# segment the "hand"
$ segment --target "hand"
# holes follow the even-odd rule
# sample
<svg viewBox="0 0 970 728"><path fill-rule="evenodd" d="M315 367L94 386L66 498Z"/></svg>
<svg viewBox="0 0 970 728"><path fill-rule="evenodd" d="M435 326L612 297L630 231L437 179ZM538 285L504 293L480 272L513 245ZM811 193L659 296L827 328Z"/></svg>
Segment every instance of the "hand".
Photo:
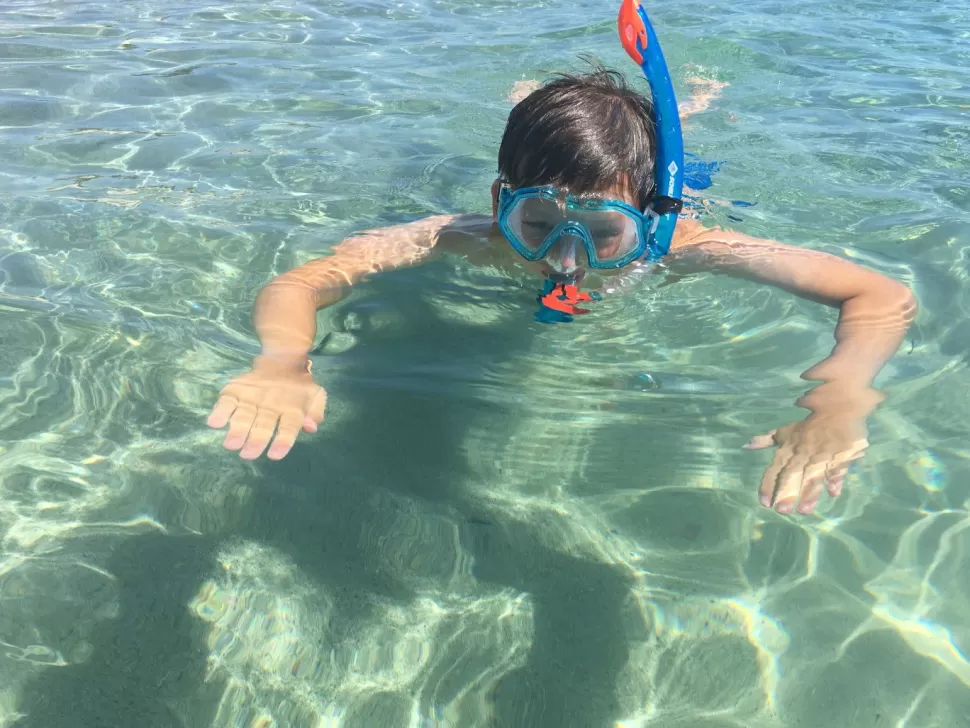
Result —
<svg viewBox="0 0 970 728"><path fill-rule="evenodd" d="M767 507L774 507L778 513L787 514L792 512L797 504L798 513L811 513L816 506L824 488L830 496L837 497L841 492L845 475L850 463L861 457L868 446L866 420L865 416L851 411L830 411L816 411L803 421L791 424L752 439L745 449L761 449L774 446L778 448L771 464L765 472L760 489L760 502Z"/></svg>
<svg viewBox="0 0 970 728"><path fill-rule="evenodd" d="M306 432L315 432L324 415L327 396L325 390L314 381L306 359L279 361L257 356L252 370L236 378L224 387L207 421L210 427L220 429L229 424L229 430L223 444L229 450L238 451L243 459L252 460L258 458L273 439L267 455L271 460L279 460L287 455L301 429Z"/></svg>

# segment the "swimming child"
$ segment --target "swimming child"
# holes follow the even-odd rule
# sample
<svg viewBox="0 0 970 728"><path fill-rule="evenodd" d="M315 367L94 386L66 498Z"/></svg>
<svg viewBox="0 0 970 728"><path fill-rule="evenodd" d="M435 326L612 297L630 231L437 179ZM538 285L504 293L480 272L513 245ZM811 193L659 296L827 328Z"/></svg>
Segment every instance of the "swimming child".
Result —
<svg viewBox="0 0 970 728"><path fill-rule="evenodd" d="M625 0L620 19L621 40L651 82L652 98L643 97L625 83L620 73L599 67L579 75L560 75L531 92L511 110L498 152L498 175L491 187L492 215L443 215L361 233L335 245L329 254L272 279L257 296L252 317L262 347L250 370L225 385L207 421L212 428L229 427L223 446L249 458L285 458L300 431L314 433L323 419L327 395L311 374L308 356L315 339L317 310L338 303L351 287L373 274L420 264L445 251L461 253L473 262L528 270L546 282L540 312L545 320L569 321L597 291L582 291L584 280L617 281L662 259L667 269L682 274L709 271L776 286L807 299L840 308L832 354L803 373L802 378L818 383L796 402L811 412L805 419L752 439L748 449L778 448L760 486L760 503L781 513L812 512L823 492L838 496L849 464L862 455L868 443L866 420L884 397L871 386L875 376L897 349L918 308L914 295L899 282L838 257L713 227L680 215L683 163L680 121L666 67L646 15L634 0Z"/></svg>

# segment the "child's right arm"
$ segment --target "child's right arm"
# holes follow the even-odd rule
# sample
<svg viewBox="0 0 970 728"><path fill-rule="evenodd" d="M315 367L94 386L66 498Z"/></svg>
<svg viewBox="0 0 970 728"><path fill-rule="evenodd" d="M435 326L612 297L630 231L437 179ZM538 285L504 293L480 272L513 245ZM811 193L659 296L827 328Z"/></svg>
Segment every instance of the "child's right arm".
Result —
<svg viewBox="0 0 970 728"><path fill-rule="evenodd" d="M316 334L316 311L340 301L352 286L371 274L415 265L428 257L455 216L435 216L411 223L362 233L335 245L330 256L311 261L270 281L257 296L253 314L254 325L261 344L261 352L254 360L252 370L236 378L224 387L208 419L209 426L218 429L230 425L223 445L246 459L257 459L273 439L268 457L279 460L289 452L300 430L314 432L323 418L327 392L311 378L308 356Z"/></svg>

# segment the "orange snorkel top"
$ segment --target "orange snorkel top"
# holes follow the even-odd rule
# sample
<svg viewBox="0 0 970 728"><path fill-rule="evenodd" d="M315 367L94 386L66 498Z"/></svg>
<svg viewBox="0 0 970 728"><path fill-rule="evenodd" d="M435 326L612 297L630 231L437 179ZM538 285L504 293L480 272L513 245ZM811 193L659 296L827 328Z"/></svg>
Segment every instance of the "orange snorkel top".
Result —
<svg viewBox="0 0 970 728"><path fill-rule="evenodd" d="M589 313L589 309L581 308L576 304L594 301L598 299L589 293L581 292L575 284L564 282L550 282L543 294L538 300L545 307L563 314L572 315Z"/></svg>
<svg viewBox="0 0 970 728"><path fill-rule="evenodd" d="M648 35L643 21L639 13L639 0L623 0L618 15L618 31L623 47L631 58L639 65L643 65L643 56L642 51L648 47Z"/></svg>

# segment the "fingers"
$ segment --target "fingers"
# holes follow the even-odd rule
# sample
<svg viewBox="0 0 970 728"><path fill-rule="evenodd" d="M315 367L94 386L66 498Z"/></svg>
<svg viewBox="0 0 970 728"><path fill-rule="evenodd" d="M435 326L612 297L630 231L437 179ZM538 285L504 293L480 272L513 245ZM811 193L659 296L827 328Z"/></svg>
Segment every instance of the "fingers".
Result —
<svg viewBox="0 0 970 728"><path fill-rule="evenodd" d="M237 402L236 408L229 421L229 430L223 444L225 448L234 451L240 450L246 442L250 430L256 418L257 408L251 404L243 402Z"/></svg>
<svg viewBox="0 0 970 728"><path fill-rule="evenodd" d="M809 458L798 455L788 447L780 447L770 466L766 469L759 492L759 502L766 507L773 507L778 513L787 515L795 511L796 507L799 513L808 514L814 510L828 481L827 476L832 471L827 458Z"/></svg>
<svg viewBox="0 0 970 728"><path fill-rule="evenodd" d="M229 395L222 395L217 401L210 414L207 420L208 426L217 429L221 429L226 426L232 414L237 407L238 401L236 397Z"/></svg>
<svg viewBox="0 0 970 728"><path fill-rule="evenodd" d="M272 438L277 422L280 418L280 412L266 408L261 408L256 413L244 444L239 451L240 457L246 460L253 460L259 458Z"/></svg>
<svg viewBox="0 0 970 728"><path fill-rule="evenodd" d="M797 509L800 514L808 514L814 511L825 488L826 482L827 463L826 459L816 459L809 462L803 473Z"/></svg>
<svg viewBox="0 0 970 728"><path fill-rule="evenodd" d="M761 505L772 507L780 514L789 514L796 510L801 514L809 514L815 510L824 491L832 497L837 497L841 494L846 474L851 461L842 458L834 459L822 458L806 459L780 449L764 476L759 494ZM852 457L852 461L861 457L861 451Z"/></svg>
<svg viewBox="0 0 970 728"><path fill-rule="evenodd" d="M766 473L761 488L761 504L767 506L773 506L778 513L788 515L797 509L800 514L810 514L816 507L827 482L829 464L826 458L815 458L811 459L780 451ZM772 497L766 501L766 493L772 491Z"/></svg>
<svg viewBox="0 0 970 728"><path fill-rule="evenodd" d="M852 462L863 457L868 446L868 440L863 440L852 448L836 455L826 468L826 489L830 496L837 497L841 494L845 477L848 469Z"/></svg>
<svg viewBox="0 0 970 728"><path fill-rule="evenodd" d="M304 414L296 410L292 410L285 413L280 417L276 437L267 454L268 459L279 460L286 456L293 446L304 421Z"/></svg>
<svg viewBox="0 0 970 728"><path fill-rule="evenodd" d="M788 514L793 511L800 495L805 477L805 470L809 463L806 458L791 456L779 472L774 498L774 506L777 513ZM783 454L780 449L779 455Z"/></svg>
<svg viewBox="0 0 970 728"><path fill-rule="evenodd" d="M304 418L302 428L307 432L316 432L318 425L323 421L327 400L327 395L325 390L320 386L313 396L310 403L306 414Z"/></svg>
<svg viewBox="0 0 970 728"><path fill-rule="evenodd" d="M253 417L245 409L240 416L241 407L233 417L230 426L230 433L225 442L227 449L238 450L241 458L245 460L258 460L272 440L267 456L271 459L278 460L286 456L292 448L303 423L303 413L296 409L290 410L283 413L265 408L258 410ZM238 415L238 430L234 433L232 428L236 425ZM248 421L249 427L245 429Z"/></svg>
<svg viewBox="0 0 970 728"><path fill-rule="evenodd" d="M219 428L230 425L223 444L226 449L239 452L240 457L246 460L256 460L270 446L267 455L270 459L278 460L286 456L292 448L301 429L310 432L315 432L324 415L327 397L324 388L317 386L310 396L306 411L301 406L290 406L283 410L257 402L247 402L245 394L225 393L218 400L207 420L209 426ZM271 404L279 402L280 397L269 395L263 401Z"/></svg>
<svg viewBox="0 0 970 728"><path fill-rule="evenodd" d="M775 495L778 484L778 479L780 472L791 455L791 450L784 449L778 451L763 476L759 493L759 500L762 505L766 507L771 507L775 501Z"/></svg>
<svg viewBox="0 0 970 728"><path fill-rule="evenodd" d="M837 465L831 464L826 473L826 490L831 497L837 497L841 494L845 476L848 468L848 463L841 463Z"/></svg>
<svg viewBox="0 0 970 728"><path fill-rule="evenodd" d="M863 457L869 442L864 436L852 440L857 431L832 431L830 423L819 424L808 421L783 427L753 438L744 448L751 450L763 449L774 445L778 446L771 463L765 471L759 489L759 502L766 507L773 507L779 514L790 514L796 510L802 515L814 511L824 491L834 498L841 494L846 473L851 462Z"/></svg>
<svg viewBox="0 0 970 728"><path fill-rule="evenodd" d="M764 449L777 445L775 438L777 430L773 430L763 435L754 436L749 443L743 446L743 449L755 450Z"/></svg>

